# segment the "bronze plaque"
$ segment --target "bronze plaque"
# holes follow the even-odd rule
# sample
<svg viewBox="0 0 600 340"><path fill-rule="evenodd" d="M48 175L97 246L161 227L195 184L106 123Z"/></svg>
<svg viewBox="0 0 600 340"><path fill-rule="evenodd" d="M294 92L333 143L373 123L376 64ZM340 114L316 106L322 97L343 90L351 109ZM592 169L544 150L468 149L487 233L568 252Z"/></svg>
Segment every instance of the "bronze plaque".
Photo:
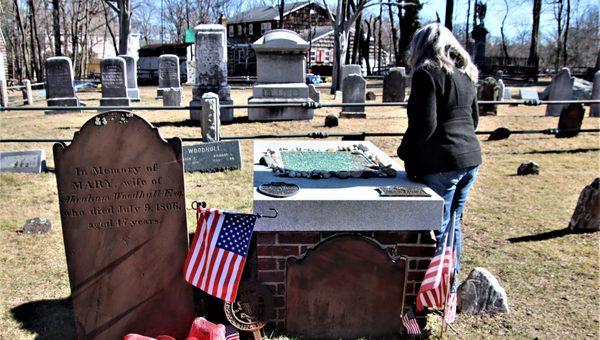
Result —
<svg viewBox="0 0 600 340"><path fill-rule="evenodd" d="M121 339L129 332L155 337L162 334L185 338L194 317L194 311L191 287L183 278L183 268L188 248L181 139L176 138L166 141L160 137L158 130L142 118L126 111L112 111L97 115L85 123L68 147L56 143L53 149L55 164L62 226L78 339Z"/></svg>
<svg viewBox="0 0 600 340"><path fill-rule="evenodd" d="M341 236L323 242L300 259L290 258L287 263L286 282L286 327L288 331L313 338L349 338L385 336L399 333L403 328L401 321L401 314L403 309L407 264L406 258L402 257L392 259L382 247L373 240L358 236Z"/></svg>

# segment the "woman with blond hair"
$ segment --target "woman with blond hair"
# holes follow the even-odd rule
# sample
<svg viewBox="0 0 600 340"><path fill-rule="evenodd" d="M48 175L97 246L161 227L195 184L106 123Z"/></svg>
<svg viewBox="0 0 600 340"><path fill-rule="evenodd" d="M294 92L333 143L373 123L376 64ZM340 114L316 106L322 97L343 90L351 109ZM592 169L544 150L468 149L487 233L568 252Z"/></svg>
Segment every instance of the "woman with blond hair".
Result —
<svg viewBox="0 0 600 340"><path fill-rule="evenodd" d="M438 23L427 25L416 32L411 42L410 65L413 73L411 92L408 102L408 127L398 151L399 157L404 161L407 174L410 179L424 183L444 199L444 213L441 227L436 233L439 242L449 224L451 216L455 215L455 245L458 258L456 268L458 272L461 252L461 217L470 190L475 180L482 160L479 142L475 134L479 116L476 94L478 71L468 54L448 29Z"/></svg>

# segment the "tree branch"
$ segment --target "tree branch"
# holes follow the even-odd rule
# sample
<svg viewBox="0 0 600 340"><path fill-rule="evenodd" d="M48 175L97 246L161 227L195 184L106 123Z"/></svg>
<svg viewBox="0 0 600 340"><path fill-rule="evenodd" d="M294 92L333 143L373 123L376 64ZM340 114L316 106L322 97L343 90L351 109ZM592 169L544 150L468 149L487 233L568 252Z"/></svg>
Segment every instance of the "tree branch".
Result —
<svg viewBox="0 0 600 340"><path fill-rule="evenodd" d="M104 0L105 3L112 9L117 13L120 13L120 11L113 3L113 1L116 1L114 0Z"/></svg>

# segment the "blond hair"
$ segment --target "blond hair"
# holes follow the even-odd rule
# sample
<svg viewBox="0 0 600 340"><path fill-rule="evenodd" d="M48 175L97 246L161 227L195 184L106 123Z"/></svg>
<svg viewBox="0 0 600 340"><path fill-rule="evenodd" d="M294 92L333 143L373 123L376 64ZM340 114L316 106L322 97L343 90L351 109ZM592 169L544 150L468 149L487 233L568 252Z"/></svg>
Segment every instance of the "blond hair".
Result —
<svg viewBox="0 0 600 340"><path fill-rule="evenodd" d="M478 79L478 69L473 63L469 54L460 44L450 30L438 23L432 23L421 28L415 33L411 42L409 63L413 71L425 65L433 64L442 68L448 73L453 73L454 66L465 73L475 84Z"/></svg>

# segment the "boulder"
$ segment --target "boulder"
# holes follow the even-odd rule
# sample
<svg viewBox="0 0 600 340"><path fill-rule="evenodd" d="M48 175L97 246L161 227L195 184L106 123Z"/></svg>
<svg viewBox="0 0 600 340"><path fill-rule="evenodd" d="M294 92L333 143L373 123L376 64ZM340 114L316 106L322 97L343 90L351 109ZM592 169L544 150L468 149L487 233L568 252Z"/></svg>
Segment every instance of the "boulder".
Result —
<svg viewBox="0 0 600 340"><path fill-rule="evenodd" d="M517 171L517 175L523 176L528 175L538 175L539 173L539 164L536 163L532 161L525 161L518 167Z"/></svg>
<svg viewBox="0 0 600 340"><path fill-rule="evenodd" d="M366 100L371 101L377 100L376 99L376 94L372 91L368 91L366 94Z"/></svg>
<svg viewBox="0 0 600 340"><path fill-rule="evenodd" d="M496 129L488 136L488 141L495 141L500 140L507 139L511 136L511 131L505 127L501 127Z"/></svg>
<svg viewBox="0 0 600 340"><path fill-rule="evenodd" d="M338 118L334 115L327 115L325 118L324 126L327 127L335 127L339 125Z"/></svg>
<svg viewBox="0 0 600 340"><path fill-rule="evenodd" d="M485 313L493 314L494 313L508 313L509 311L507 296L505 290L500 285L496 278L486 269L481 267L476 267L470 273L465 281L459 286L458 290L459 300L461 305L460 309L462 313L476 314Z"/></svg>
<svg viewBox="0 0 600 340"><path fill-rule="evenodd" d="M572 231L596 231L600 230L600 177L597 177L591 184L586 186L581 192L574 212L569 225L569 229Z"/></svg>
<svg viewBox="0 0 600 340"><path fill-rule="evenodd" d="M592 89L593 83L577 77L573 77L573 99L578 100L587 100L591 99L592 93Z"/></svg>
<svg viewBox="0 0 600 340"><path fill-rule="evenodd" d="M22 231L26 234L44 234L50 231L52 226L51 221L45 218L36 217L26 221L23 227Z"/></svg>

